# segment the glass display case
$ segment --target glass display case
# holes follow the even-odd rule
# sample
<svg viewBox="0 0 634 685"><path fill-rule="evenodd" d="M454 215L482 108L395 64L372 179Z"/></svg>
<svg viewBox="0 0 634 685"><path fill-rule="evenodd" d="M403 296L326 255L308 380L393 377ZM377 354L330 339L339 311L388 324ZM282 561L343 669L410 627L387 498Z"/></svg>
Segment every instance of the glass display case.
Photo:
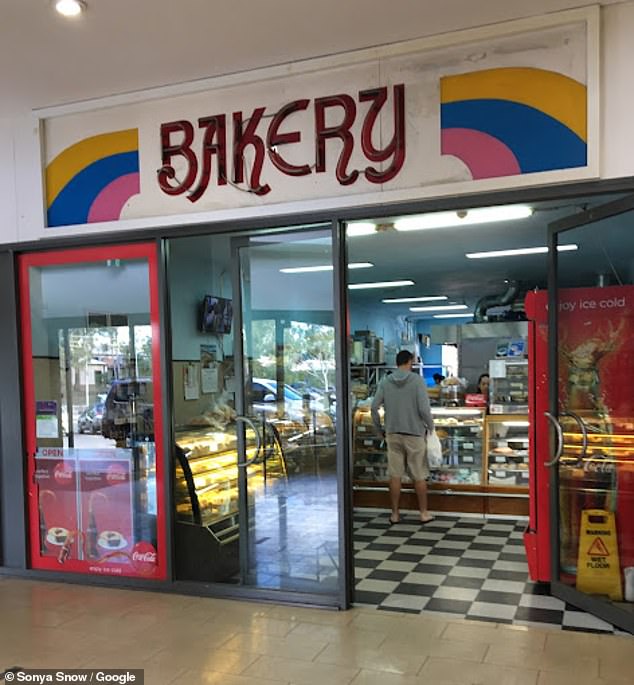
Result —
<svg viewBox="0 0 634 685"><path fill-rule="evenodd" d="M482 482L482 446L484 419L484 410L476 408L450 408L432 407L432 413L443 450L443 463L439 468L431 470L430 483L478 485ZM356 481L366 482L388 481L386 447L381 436L377 434L372 424L369 404L357 406L353 415L353 474Z"/></svg>
<svg viewBox="0 0 634 685"><path fill-rule="evenodd" d="M204 428L190 428L176 432L175 502L177 519L208 527L220 539L227 536L215 528L223 519L238 516L238 493L237 489L238 471L237 439L235 431L216 431ZM267 439L258 452L254 432L249 428L246 432L248 460L256 459L248 469L250 493L256 493L274 479L286 476L286 461L279 437L267 431Z"/></svg>
<svg viewBox="0 0 634 685"><path fill-rule="evenodd" d="M387 481L387 459L386 448L383 438L376 431L372 422L370 403L366 402L357 406L354 410L352 422L353 428L353 480L372 482L379 481ZM383 416L382 407L379 413Z"/></svg>
<svg viewBox="0 0 634 685"><path fill-rule="evenodd" d="M514 414L506 415L488 416L486 420L485 438L486 442L486 466L487 484L492 486L528 488L529 478L529 423L528 416Z"/></svg>
<svg viewBox="0 0 634 685"><path fill-rule="evenodd" d="M489 392L489 410L491 414L499 415L510 414L528 414L528 395L529 391L528 368L528 359L502 359L490 361L489 366L490 381Z"/></svg>
<svg viewBox="0 0 634 685"><path fill-rule="evenodd" d="M613 575L611 597L620 601L634 602L634 569L634 519L634 435L632 431L634 423L631 417L616 417L594 411L580 410L578 414L559 417L563 432L562 452L559 462L560 544L560 558L563 581L584 590L589 583L587 574L579 575L580 541L584 535L588 541L593 539L588 530L611 531L615 544L613 563L616 571ZM606 541L610 532L600 532L595 535L603 535Z"/></svg>
<svg viewBox="0 0 634 685"><path fill-rule="evenodd" d="M237 583L239 569L238 470L237 438L235 425L228 425L223 431L207 427L193 427L175 431L175 489L174 496L176 512L175 542L177 575L194 580L209 581L227 581L235 578ZM253 462L248 468L248 504L252 507L259 493L282 478L286 479L286 461L278 431L266 430L258 450L255 432L249 428L246 432L246 459Z"/></svg>
<svg viewBox="0 0 634 685"><path fill-rule="evenodd" d="M430 483L454 484L477 485L482 484L482 469L484 409L460 407L450 408L433 407L432 410L437 434L441 442L443 453L443 463L439 468L431 470Z"/></svg>

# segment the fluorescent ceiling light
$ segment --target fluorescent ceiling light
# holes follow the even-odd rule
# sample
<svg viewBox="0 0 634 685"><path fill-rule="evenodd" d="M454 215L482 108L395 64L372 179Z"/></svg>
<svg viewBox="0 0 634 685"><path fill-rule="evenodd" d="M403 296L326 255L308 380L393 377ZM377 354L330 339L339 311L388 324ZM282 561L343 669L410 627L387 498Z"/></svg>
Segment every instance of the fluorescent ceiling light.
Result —
<svg viewBox="0 0 634 685"><path fill-rule="evenodd" d="M530 427L530 421L521 421L502 421L502 425L506 427ZM528 438L514 438L516 437L508 439L519 440L523 440L528 441Z"/></svg>
<svg viewBox="0 0 634 685"><path fill-rule="evenodd" d="M57 12L66 17L75 17L81 14L86 8L86 4L81 0L56 0L55 4L55 8Z"/></svg>
<svg viewBox="0 0 634 685"><path fill-rule="evenodd" d="M430 306L416 307L409 307L410 311L415 312L428 312L451 311L455 311L468 309L468 306L464 304L459 304L455 305Z"/></svg>
<svg viewBox="0 0 634 685"><path fill-rule="evenodd" d="M348 224L346 228L346 233L348 237L353 237L357 236L370 235L376 233L376 224L369 222L354 222Z"/></svg>
<svg viewBox="0 0 634 685"><path fill-rule="evenodd" d="M424 296L422 297L394 298L389 298L381 300L384 303L407 303L414 302L437 301L445 301L449 298L446 296Z"/></svg>
<svg viewBox="0 0 634 685"><path fill-rule="evenodd" d="M290 273L288 274L330 271L334 269L333 265L315 265L317 266L289 267L280 269L280 273ZM348 264L348 269L357 269L370 268L374 266L374 264L369 262L361 262L359 263L352 263Z"/></svg>
<svg viewBox="0 0 634 685"><path fill-rule="evenodd" d="M395 221L393 226L399 231L410 231L465 226L528 218L534 213L531 207L523 205L510 205L448 212L440 212L409 217Z"/></svg>
<svg viewBox="0 0 634 685"><path fill-rule="evenodd" d="M466 313L464 314L437 314L433 315L433 318L441 319L446 318L470 318L474 315L471 313Z"/></svg>
<svg viewBox="0 0 634 685"><path fill-rule="evenodd" d="M394 281L389 281L366 283L351 284L347 286L351 290L397 287L410 286L416 284L411 280L398 280Z"/></svg>
<svg viewBox="0 0 634 685"><path fill-rule="evenodd" d="M513 249L484 252L468 253L465 256L470 259L478 259L502 257L539 254L548 253L548 247L544 246L540 246L538 247ZM574 244L564 244L557 247L558 252L575 251L578 249L578 245Z"/></svg>

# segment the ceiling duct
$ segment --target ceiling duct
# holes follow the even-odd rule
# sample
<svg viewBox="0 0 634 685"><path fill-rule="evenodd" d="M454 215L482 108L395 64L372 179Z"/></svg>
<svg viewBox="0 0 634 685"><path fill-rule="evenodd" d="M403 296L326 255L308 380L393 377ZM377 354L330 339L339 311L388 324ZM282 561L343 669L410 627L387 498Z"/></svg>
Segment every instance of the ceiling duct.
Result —
<svg viewBox="0 0 634 685"><path fill-rule="evenodd" d="M485 296L478 301L475 308L473 322L478 323L487 322L486 314L489 309L510 304L515 300L520 292L520 286L518 282L514 281L510 281L507 290L502 294Z"/></svg>

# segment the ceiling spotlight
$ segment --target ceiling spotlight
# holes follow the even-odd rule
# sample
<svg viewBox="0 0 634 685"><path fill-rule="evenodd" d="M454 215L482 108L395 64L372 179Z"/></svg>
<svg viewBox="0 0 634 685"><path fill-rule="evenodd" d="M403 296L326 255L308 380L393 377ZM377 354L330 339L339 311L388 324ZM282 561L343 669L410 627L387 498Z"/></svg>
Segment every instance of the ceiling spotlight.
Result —
<svg viewBox="0 0 634 685"><path fill-rule="evenodd" d="M82 0L55 0L55 8L57 12L65 17L75 17L80 15L86 8L86 3Z"/></svg>

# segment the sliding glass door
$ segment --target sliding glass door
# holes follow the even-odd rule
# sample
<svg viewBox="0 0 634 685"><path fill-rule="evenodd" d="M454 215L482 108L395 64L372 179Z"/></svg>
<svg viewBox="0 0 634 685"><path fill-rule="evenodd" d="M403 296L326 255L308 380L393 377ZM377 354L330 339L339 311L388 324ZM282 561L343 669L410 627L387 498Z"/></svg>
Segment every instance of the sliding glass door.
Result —
<svg viewBox="0 0 634 685"><path fill-rule="evenodd" d="M178 579L232 585L319 603L340 604L342 578L340 558L342 519L339 477L343 467L337 448L336 327L332 232L330 226L282 231L188 237L170 241L169 277L172 318L172 378L174 390L176 481L176 570Z"/></svg>

